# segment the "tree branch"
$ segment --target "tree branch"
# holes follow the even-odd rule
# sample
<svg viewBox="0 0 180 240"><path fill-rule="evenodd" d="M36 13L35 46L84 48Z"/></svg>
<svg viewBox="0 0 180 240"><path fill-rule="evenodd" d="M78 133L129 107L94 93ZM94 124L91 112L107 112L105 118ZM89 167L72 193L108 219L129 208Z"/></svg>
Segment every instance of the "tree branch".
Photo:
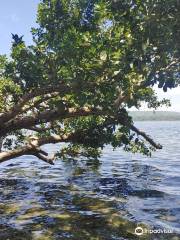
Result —
<svg viewBox="0 0 180 240"><path fill-rule="evenodd" d="M39 88L31 91L32 92L29 92L23 96L22 97L17 104L12 107L8 112L1 114L0 119L0 125L12 119L18 115L18 114L22 112L24 106L31 100L36 97L47 94L50 94L54 92L58 92L62 94L69 92L72 88L69 86L62 84L58 84L60 85L56 85Z"/></svg>
<svg viewBox="0 0 180 240"><path fill-rule="evenodd" d="M43 155L39 152L35 152L33 155L45 162L49 164L54 165L55 155L54 154L51 156L47 156Z"/></svg>
<svg viewBox="0 0 180 240"><path fill-rule="evenodd" d="M41 149L40 150L40 146L50 143L54 143L53 144L60 142L65 142L69 141L73 138L73 134L68 134L70 135L64 135L60 136L58 135L54 135L42 138L39 139L35 137L31 137L30 140L30 142L26 144L26 145L13 150L2 152L0 152L0 163L4 162L11 159L25 155L33 155L37 157L45 162L53 165L54 163L55 155L49 156L48 157L48 153Z"/></svg>
<svg viewBox="0 0 180 240"><path fill-rule="evenodd" d="M132 126L131 124L130 129L135 132L139 135L141 136L154 147L157 149L162 149L162 145L160 145L160 144L155 142L151 137L144 132L140 130L136 127L133 125Z"/></svg>
<svg viewBox="0 0 180 240"><path fill-rule="evenodd" d="M40 104L44 103L44 102L48 101L48 100L53 98L59 96L59 92L55 92L50 94L45 95L40 99L39 100L35 100L32 104L30 102L30 106L29 106L22 108L21 112L18 114L21 114L25 112L27 112L31 110L40 106Z"/></svg>
<svg viewBox="0 0 180 240"><path fill-rule="evenodd" d="M63 83L55 85L52 85L44 87L39 88L32 90L24 95L22 97L17 104L15 104L12 108L7 111L9 112L2 113L0 116L0 125L3 125L4 123L9 121L13 119L17 116L25 111L26 111L30 108L24 109L23 108L24 106L29 103L29 101L34 99L35 97L42 96L42 95L46 98L44 95L48 94L52 94L52 96L47 96L47 100L48 99L49 99L58 93L63 95L69 93L73 92L71 91L76 91L78 87L76 82L72 83L74 84L68 85ZM87 85L86 83L86 88L88 88L94 90L95 84L96 83L88 83ZM36 106L43 101L42 100L38 100L40 101L34 102L35 106Z"/></svg>
<svg viewBox="0 0 180 240"><path fill-rule="evenodd" d="M35 126L33 127L28 127L27 130L36 131L34 132L42 133L52 129L52 127L39 127Z"/></svg>
<svg viewBox="0 0 180 240"><path fill-rule="evenodd" d="M37 114L33 116L27 116L23 118L18 118L8 122L9 123L4 124L3 127L0 128L0 136L4 136L4 135L13 131L14 131L25 128L25 129L29 129L29 128L41 123L45 123L59 119L62 120L62 119L76 117L81 116L100 115L106 114L103 111L96 108L91 108L83 107L78 109L72 108L67 109L62 109L50 110L52 111L47 110L41 113Z"/></svg>
<svg viewBox="0 0 180 240"><path fill-rule="evenodd" d="M33 155L37 157L45 162L50 164L54 164L55 155L49 156L48 153L40 148L41 146L49 143L53 144L61 142L77 142L80 140L78 139L83 139L83 136L87 133L83 131L77 131L77 132L66 135L61 135L63 136L57 135L53 135L41 138L33 137L33 136L29 138L29 142L26 145L10 151L0 153L0 163L9 160L13 158L19 157L23 155ZM154 147L161 150L162 146L161 145L155 142L152 138L142 131L137 128L133 125L129 125L130 129L135 132L139 135L141 136L147 141ZM126 123L120 123L123 125L128 126ZM108 121L106 124L107 125L111 123L113 123Z"/></svg>

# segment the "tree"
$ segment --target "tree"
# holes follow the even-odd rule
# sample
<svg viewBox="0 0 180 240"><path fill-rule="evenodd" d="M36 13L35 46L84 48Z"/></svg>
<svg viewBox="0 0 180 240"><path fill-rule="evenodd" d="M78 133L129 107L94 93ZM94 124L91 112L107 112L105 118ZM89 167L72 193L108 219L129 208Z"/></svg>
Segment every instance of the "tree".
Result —
<svg viewBox="0 0 180 240"><path fill-rule="evenodd" d="M37 18L38 28L32 28L33 45L27 47L22 37L14 34L10 59L5 56L0 56L0 129L1 145L0 162L24 155L33 155L52 165L55 158L61 158L82 156L89 158L97 158L105 145L110 144L115 148L120 147L127 151L140 152L149 155L153 149L162 149L161 145L157 143L149 136L134 126L133 120L128 114L128 108L133 107L139 108L144 101L151 108L156 108L164 104L169 104L168 100L164 99L159 101L152 85L157 85L165 91L169 88L173 88L179 85L179 54L180 46L179 11L179 0L128 0L124 1L112 0L42 0L39 5ZM45 144L62 142L67 144L51 157L40 147Z"/></svg>

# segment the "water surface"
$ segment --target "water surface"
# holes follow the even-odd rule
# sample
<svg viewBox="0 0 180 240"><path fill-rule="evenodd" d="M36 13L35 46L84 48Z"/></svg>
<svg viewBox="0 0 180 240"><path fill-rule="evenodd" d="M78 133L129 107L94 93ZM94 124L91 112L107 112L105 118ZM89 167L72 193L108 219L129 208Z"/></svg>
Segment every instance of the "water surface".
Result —
<svg viewBox="0 0 180 240"><path fill-rule="evenodd" d="M24 239L40 239L44 240L49 239L64 239L81 240L90 239L94 240L105 239L109 240L118 239L139 239L134 233L135 227L141 224L147 228L152 229L171 229L174 234L144 235L140 239L179 239L180 235L180 122L138 122L135 124L153 136L163 145L163 149L153 154L152 158L143 157L142 155L125 153L121 150L112 151L111 147L107 146L101 159L95 162L83 160L57 161L54 166L50 166L30 156L24 156L15 160L9 161L0 165L0 239L15 239L19 240ZM58 146L49 145L45 147L52 151Z"/></svg>

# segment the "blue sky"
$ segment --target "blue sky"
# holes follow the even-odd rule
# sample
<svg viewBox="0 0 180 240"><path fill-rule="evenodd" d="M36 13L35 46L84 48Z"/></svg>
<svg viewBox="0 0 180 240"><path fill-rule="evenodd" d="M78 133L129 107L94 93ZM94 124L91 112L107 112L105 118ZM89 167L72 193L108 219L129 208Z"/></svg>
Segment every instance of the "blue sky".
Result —
<svg viewBox="0 0 180 240"><path fill-rule="evenodd" d="M5 54L9 53L12 39L11 34L12 33L16 33L20 35L24 35L24 39L27 43L31 43L32 40L30 31L32 26L33 27L34 27L36 23L36 18L37 6L39 2L39 0L3 0L2 2L1 0L0 11L0 54Z"/></svg>
<svg viewBox="0 0 180 240"><path fill-rule="evenodd" d="M36 26L36 16L37 6L40 1L41 0L2 0L1 2L0 13L0 54L9 54L12 40L11 33L12 33L20 35L24 35L24 39L26 43L26 44L30 44L32 41L31 32L30 34L31 27L32 27ZM168 109L164 107L158 110L180 111L180 88L176 88L178 89L169 90L166 94L161 90L158 89L156 90L159 97L162 98L164 97L170 99L172 104L172 107L168 108ZM146 110L145 106L142 110Z"/></svg>

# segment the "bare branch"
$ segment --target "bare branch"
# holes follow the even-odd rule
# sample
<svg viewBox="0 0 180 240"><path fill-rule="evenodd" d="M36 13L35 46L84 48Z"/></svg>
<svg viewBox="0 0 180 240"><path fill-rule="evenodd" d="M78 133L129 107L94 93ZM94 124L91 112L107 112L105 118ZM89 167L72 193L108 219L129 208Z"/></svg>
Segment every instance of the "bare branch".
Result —
<svg viewBox="0 0 180 240"><path fill-rule="evenodd" d="M69 141L73 138L73 134L68 134L70 135L61 135L63 136L55 135L46 137L38 139L37 137L32 137L30 138L30 142L28 143L24 146L20 147L17 149L9 150L11 151L0 152L0 163L4 162L11 159L25 155L33 155L46 162L46 163L53 164L55 164L53 162L55 158L55 155L49 156L48 157L48 153L41 149L40 150L40 146L50 143L54 143L53 144L60 142L65 142Z"/></svg>
<svg viewBox="0 0 180 240"><path fill-rule="evenodd" d="M45 162L49 164L54 165L54 162L55 156L53 153L53 155L48 157L48 156L43 155L39 152L35 152L33 155Z"/></svg>
<svg viewBox="0 0 180 240"><path fill-rule="evenodd" d="M27 146L20 147L22 148L14 149L10 151L1 152L0 155L0 163L1 163L10 159L12 159L23 155L27 155L30 154L31 150L32 150L30 145L25 145Z"/></svg>
<svg viewBox="0 0 180 240"><path fill-rule="evenodd" d="M130 126L130 127L132 131L136 132L137 134L141 136L147 141L154 147L157 149L162 149L162 145L160 145L160 144L155 142L151 137L144 132L140 130L136 127L133 125Z"/></svg>

